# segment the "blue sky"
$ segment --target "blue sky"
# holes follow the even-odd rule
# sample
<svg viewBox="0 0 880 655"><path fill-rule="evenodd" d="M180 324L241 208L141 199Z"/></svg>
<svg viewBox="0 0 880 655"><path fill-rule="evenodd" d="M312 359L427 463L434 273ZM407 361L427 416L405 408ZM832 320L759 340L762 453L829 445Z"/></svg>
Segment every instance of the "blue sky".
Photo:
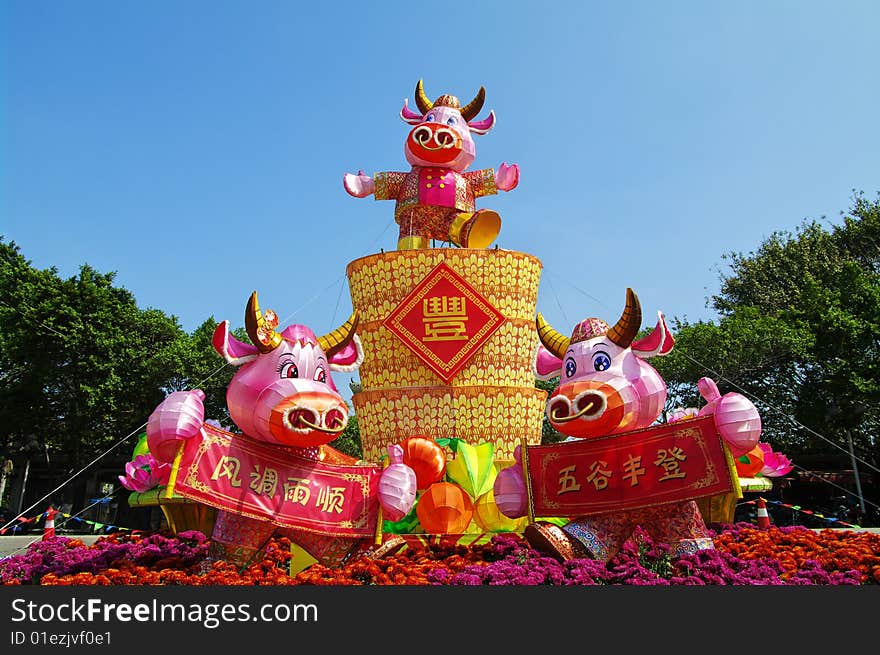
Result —
<svg viewBox="0 0 880 655"><path fill-rule="evenodd" d="M176 316L188 332L209 316L241 326L246 299L252 290L282 317L325 332L343 321L352 309L344 267L355 258L397 246L392 203L349 197L340 183L344 172L407 170L402 146L408 129L397 114L421 77L431 98L449 92L468 102L483 84L497 127L478 139L474 169L515 162L522 168L519 188L478 202L503 216L498 246L530 253L544 263L538 308L563 333L587 315L616 319L628 285L638 292L646 315L712 320L705 298L716 291L724 252L749 251L775 230L793 229L807 217L837 222L856 188L873 197L880 188L878 2L521 2L416 3L176 2L6 2L0 7L0 233L36 265L73 276L82 262L117 274L117 283L131 290L142 307L156 307Z"/></svg>

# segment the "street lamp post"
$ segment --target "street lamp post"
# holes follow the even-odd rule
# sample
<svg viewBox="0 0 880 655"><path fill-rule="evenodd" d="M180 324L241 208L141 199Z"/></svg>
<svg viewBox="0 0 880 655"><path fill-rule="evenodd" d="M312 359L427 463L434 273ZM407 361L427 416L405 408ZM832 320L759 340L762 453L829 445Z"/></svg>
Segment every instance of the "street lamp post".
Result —
<svg viewBox="0 0 880 655"><path fill-rule="evenodd" d="M855 479L855 483L860 505L861 516L865 517L866 511L860 480L860 477L857 464L857 460L855 456L852 438L851 436L850 429L847 427L845 431L847 437L849 452L851 459Z"/></svg>

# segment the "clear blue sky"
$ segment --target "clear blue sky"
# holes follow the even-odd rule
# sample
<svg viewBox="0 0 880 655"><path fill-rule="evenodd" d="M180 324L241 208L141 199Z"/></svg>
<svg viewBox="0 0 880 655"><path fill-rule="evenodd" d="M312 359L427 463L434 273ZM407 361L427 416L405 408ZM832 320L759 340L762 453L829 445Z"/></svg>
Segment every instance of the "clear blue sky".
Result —
<svg viewBox="0 0 880 655"><path fill-rule="evenodd" d="M117 283L131 290L142 307L156 307L176 316L189 332L209 316L241 326L246 299L252 290L281 316L325 332L343 321L352 308L344 268L352 259L397 246L392 203L349 197L341 185L345 171L407 170L402 147L408 128L397 114L421 77L431 98L450 92L467 102L483 84L498 125L477 141L476 169L514 161L522 167L519 188L478 202L503 216L499 246L536 255L544 265L538 308L563 333L587 315L616 319L628 285L640 295L647 324L657 310L692 321L715 318L704 300L719 289L717 270L726 251L750 251L774 230L794 229L805 217L837 221L857 188L873 197L880 188L880 2L564 2L368 3L226 2L181 2L3 2L0 11L0 234L18 244L34 265L73 275L82 263L118 274Z"/></svg>

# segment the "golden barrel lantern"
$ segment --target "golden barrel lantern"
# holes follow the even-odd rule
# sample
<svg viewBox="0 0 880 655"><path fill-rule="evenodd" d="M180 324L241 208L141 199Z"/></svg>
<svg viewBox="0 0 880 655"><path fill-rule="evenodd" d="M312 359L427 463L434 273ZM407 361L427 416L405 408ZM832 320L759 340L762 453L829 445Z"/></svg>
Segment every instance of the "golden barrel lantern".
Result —
<svg viewBox="0 0 880 655"><path fill-rule="evenodd" d="M540 443L547 392L536 388L533 367L538 342L535 320L541 265L539 259L523 253L498 249L434 248L385 252L354 260L346 267L353 306L361 316L358 329L365 357L359 369L361 390L352 397L360 431L364 458L378 462L388 447L416 434L435 439L457 438L472 444L492 442L496 461L513 461L513 449L524 440L531 445Z"/></svg>

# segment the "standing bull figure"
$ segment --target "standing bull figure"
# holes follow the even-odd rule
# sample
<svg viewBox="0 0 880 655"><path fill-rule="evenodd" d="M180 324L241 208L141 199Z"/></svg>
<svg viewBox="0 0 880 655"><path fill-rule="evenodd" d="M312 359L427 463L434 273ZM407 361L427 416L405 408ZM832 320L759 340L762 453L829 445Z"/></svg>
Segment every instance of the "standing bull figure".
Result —
<svg viewBox="0 0 880 655"><path fill-rule="evenodd" d="M652 333L643 339L635 340L642 318L639 300L631 289L627 289L627 302L623 314L613 327L599 318L588 318L577 325L569 339L556 331L538 314L536 322L540 340L535 373L539 379L548 380L560 375L560 384L548 401L546 413L552 426L563 434L584 439L612 435L648 427L655 422L663 409L667 393L666 385L658 372L644 359L670 353L674 343L662 313L658 312L658 321ZM525 536L533 546L563 559L587 555L605 562L613 556L639 525L657 540L671 545L673 554L714 548L696 502L691 500L653 507L604 513L574 519L562 528L541 522L526 527ZM736 398L739 423L733 424L725 417L721 426L716 413L716 426L726 442L731 434L736 435L736 454L755 446L760 435L760 421L753 405L739 394L727 394ZM717 394L717 387L705 377L699 384L701 392ZM710 413L721 399L714 396L705 413ZM525 502L513 504L521 509Z"/></svg>
<svg viewBox="0 0 880 655"><path fill-rule="evenodd" d="M243 433L235 438L256 440L284 447L297 456L330 463L353 464L357 461L327 445L344 430L348 421L348 409L329 374L331 370L354 371L363 360L363 351L355 331L358 320L356 312L338 329L319 337L305 325L291 325L277 332L278 318L271 310L261 313L255 291L248 301L245 323L251 344L241 342L230 334L228 320L218 325L213 336L213 346L230 364L240 367L227 388L227 405L232 419ZM203 391L172 392L152 413L146 425L149 451L161 461L173 461L181 440L196 437L204 424ZM219 509L211 539L209 559L225 559L241 567L255 558L278 527L269 521L252 518ZM278 530L301 546L319 561L330 562L338 561L366 545L349 538L336 538L296 529Z"/></svg>
<svg viewBox="0 0 880 655"><path fill-rule="evenodd" d="M400 228L398 250L427 248L431 239L449 242L464 248L484 248L489 246L499 234L501 220L497 212L486 209L475 210L475 198L497 193L498 189L509 191L518 186L519 166L502 163L497 170L487 169L470 172L464 172L475 159L475 146L471 133L484 135L493 127L495 120L494 111L486 119L474 121L484 104L485 90L481 87L476 97L463 108L456 96L442 95L433 102L427 98L420 79L414 92L419 114L410 110L406 100L399 116L413 126L405 143L405 158L413 166L409 172L380 172L371 177L363 173L343 175L344 187L349 194L359 198L374 194L375 200L396 200L395 219Z"/></svg>

